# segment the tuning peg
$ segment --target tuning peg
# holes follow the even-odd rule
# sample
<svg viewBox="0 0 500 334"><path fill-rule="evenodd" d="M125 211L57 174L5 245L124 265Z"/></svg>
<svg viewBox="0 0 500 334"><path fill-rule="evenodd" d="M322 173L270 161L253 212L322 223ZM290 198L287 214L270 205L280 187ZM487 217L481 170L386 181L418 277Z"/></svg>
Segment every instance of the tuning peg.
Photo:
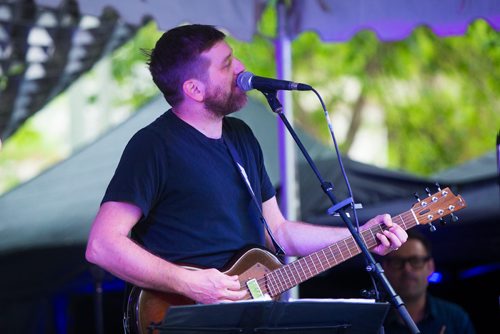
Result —
<svg viewBox="0 0 500 334"><path fill-rule="evenodd" d="M429 197L430 196L432 195L430 190L427 186L425 189L425 190Z"/></svg>
<svg viewBox="0 0 500 334"><path fill-rule="evenodd" d="M432 232L436 231L436 227L431 223L429 223L429 228L430 232Z"/></svg>
<svg viewBox="0 0 500 334"><path fill-rule="evenodd" d="M441 225L443 226L447 224L446 220L442 218L439 219Z"/></svg>
<svg viewBox="0 0 500 334"><path fill-rule="evenodd" d="M452 213L450 214L452 222L454 223L458 221L459 219L457 215L456 217L456 215Z"/></svg>
<svg viewBox="0 0 500 334"><path fill-rule="evenodd" d="M442 190L439 183L437 181L435 184L437 188L438 191L441 191Z"/></svg>
<svg viewBox="0 0 500 334"><path fill-rule="evenodd" d="M417 192L416 193L415 191L414 196L419 203L421 201Z"/></svg>

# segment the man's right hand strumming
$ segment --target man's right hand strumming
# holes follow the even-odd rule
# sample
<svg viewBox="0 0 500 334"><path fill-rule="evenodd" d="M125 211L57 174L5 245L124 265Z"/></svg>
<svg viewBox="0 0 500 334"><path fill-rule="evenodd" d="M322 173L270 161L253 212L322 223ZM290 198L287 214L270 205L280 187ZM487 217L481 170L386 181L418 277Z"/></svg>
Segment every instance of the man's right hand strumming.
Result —
<svg viewBox="0 0 500 334"><path fill-rule="evenodd" d="M247 293L245 289L241 290L240 283L238 279L238 275L234 275L230 276L223 273L216 269L191 270L187 269L185 275L183 275L181 285L181 294L197 302L204 304L211 304L223 302L236 301L243 299Z"/></svg>

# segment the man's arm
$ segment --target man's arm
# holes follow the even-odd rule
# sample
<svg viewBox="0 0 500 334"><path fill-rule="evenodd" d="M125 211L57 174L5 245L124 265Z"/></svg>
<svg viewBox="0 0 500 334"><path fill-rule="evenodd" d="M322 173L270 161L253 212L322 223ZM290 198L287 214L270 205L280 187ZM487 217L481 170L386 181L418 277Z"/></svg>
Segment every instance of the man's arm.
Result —
<svg viewBox="0 0 500 334"><path fill-rule="evenodd" d="M314 225L308 223L287 221L283 216L280 210L275 197L272 198L263 203L263 214L279 244L283 247L286 254L290 256L304 256L328 246L350 235L349 229L342 227L333 227ZM370 250L380 255L384 255L392 250L400 247L402 243L406 241L407 235L405 231L397 224L393 224L389 215L385 214L374 217L361 228L364 229L374 225L384 223L390 228L382 233L377 233L377 237L380 241L380 244Z"/></svg>
<svg viewBox="0 0 500 334"><path fill-rule="evenodd" d="M128 203L118 202L105 202L101 207L94 221L90 233L86 253L87 260L101 267L116 276L135 285L146 288L177 293L202 303L213 303L226 300L238 300L244 296L245 291L238 291L240 287L237 276L228 276L215 269L194 271L186 269L164 260L154 255L146 250L129 238L129 234L132 228L141 218L142 213L139 207Z"/></svg>

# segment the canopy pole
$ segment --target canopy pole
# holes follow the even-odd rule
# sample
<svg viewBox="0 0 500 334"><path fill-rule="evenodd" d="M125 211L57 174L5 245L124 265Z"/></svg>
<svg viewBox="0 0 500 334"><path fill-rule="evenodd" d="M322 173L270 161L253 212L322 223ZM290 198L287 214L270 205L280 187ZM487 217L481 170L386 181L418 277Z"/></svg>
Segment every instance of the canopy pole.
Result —
<svg viewBox="0 0 500 334"><path fill-rule="evenodd" d="M299 212L299 202L297 197L298 191L298 184L296 180L295 147L292 137L288 135L284 124L277 117L278 140L279 166L281 185L279 206L288 220L297 220ZM276 9L277 15L277 37L274 42L275 50L276 66L277 78L281 80L291 80L292 67L291 46L291 40L286 30L286 3L282 0L278 0ZM289 121L293 124L293 109L291 96L291 92L280 90L278 94L279 101L283 101L283 112ZM298 298L298 287L294 287L285 294L284 298ZM286 261L290 262L295 259L287 257Z"/></svg>

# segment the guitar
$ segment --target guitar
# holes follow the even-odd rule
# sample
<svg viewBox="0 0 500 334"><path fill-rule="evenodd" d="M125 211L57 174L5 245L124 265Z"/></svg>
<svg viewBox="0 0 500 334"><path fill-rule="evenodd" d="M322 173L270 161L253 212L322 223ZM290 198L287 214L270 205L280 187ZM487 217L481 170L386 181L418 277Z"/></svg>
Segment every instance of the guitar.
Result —
<svg viewBox="0 0 500 334"><path fill-rule="evenodd" d="M242 289L247 291L245 300L269 297L277 300L282 293L303 282L353 257L361 252L354 239L350 236L318 251L285 265L269 251L261 248L251 248L245 251L232 262L223 272L228 275L238 275ZM181 295L133 287L129 295L125 326L128 333L141 334L152 333L150 324L160 324L170 306L186 305L195 304L193 300ZM459 195L454 195L448 187L415 203L411 209L397 216L392 217L393 222L399 225L406 230L415 226L431 223L466 207L464 199ZM370 250L379 243L375 233L381 232L387 227L383 224L379 224L360 231L360 235ZM193 270L200 270L200 268L188 267Z"/></svg>

